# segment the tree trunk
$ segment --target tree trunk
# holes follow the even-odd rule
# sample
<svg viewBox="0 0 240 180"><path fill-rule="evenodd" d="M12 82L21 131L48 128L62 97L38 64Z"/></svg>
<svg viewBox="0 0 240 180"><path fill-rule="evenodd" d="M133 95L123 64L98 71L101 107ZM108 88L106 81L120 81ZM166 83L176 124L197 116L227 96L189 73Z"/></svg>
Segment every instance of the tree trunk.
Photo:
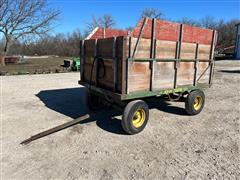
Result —
<svg viewBox="0 0 240 180"><path fill-rule="evenodd" d="M2 66L5 66L5 56L7 55L9 48L9 44L10 44L9 40L6 39L6 40L3 52L2 51L2 56L0 56L0 61Z"/></svg>
<svg viewBox="0 0 240 180"><path fill-rule="evenodd" d="M3 55L0 56L0 61L2 66L5 66L5 56Z"/></svg>

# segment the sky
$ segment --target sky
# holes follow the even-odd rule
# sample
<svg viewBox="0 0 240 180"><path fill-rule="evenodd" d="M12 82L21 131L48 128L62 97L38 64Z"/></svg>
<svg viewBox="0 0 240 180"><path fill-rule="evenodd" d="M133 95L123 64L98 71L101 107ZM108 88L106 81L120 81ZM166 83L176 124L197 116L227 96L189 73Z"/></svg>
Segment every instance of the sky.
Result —
<svg viewBox="0 0 240 180"><path fill-rule="evenodd" d="M116 22L115 28L125 28L131 26L135 26L138 20L143 9L148 8L156 8L160 10L165 14L165 18L170 19L175 21L180 19L186 17L198 20L206 16L211 16L217 19L223 19L227 21L233 18L240 19L240 0L181 0L164 0L160 1L154 0L107 0L63 0L50 0L50 5L55 8L59 9L61 12L57 25L54 31L55 33L60 32L70 32L78 28L83 32L87 22L91 21L92 16L100 16L104 14L111 14L114 18Z"/></svg>

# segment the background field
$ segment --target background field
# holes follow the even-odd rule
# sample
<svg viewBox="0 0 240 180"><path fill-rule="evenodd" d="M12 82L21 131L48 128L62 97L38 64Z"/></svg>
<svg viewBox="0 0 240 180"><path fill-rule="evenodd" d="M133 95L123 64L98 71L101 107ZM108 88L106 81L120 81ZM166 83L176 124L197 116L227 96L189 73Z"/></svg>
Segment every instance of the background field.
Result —
<svg viewBox="0 0 240 180"><path fill-rule="evenodd" d="M70 59L72 58L64 57L50 57L48 58L42 58L36 59L38 58L31 59L27 59L26 63L18 64L8 64L5 66L0 66L0 75L7 75L26 74L34 74L51 73L66 72L67 70L60 66L63 64L63 60L66 59Z"/></svg>

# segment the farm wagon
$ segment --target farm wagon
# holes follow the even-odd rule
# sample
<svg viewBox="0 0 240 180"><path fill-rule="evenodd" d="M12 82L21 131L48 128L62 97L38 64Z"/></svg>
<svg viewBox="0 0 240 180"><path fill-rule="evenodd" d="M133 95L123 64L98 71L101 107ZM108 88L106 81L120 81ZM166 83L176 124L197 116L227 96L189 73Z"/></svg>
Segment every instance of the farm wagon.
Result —
<svg viewBox="0 0 240 180"><path fill-rule="evenodd" d="M149 118L149 110L144 98L168 95L171 100L176 100L186 95L185 107L186 111L189 115L196 115L202 111L205 101L205 96L202 89L211 86L213 77L214 59L214 49L217 37L217 32L213 30L200 28L187 25L155 19L143 18L131 32L122 30L96 28L87 39L81 41L81 79L78 83L88 88L88 104L91 109L95 109L104 102L114 106L124 108L122 119L122 128L129 134L136 134L144 129Z"/></svg>

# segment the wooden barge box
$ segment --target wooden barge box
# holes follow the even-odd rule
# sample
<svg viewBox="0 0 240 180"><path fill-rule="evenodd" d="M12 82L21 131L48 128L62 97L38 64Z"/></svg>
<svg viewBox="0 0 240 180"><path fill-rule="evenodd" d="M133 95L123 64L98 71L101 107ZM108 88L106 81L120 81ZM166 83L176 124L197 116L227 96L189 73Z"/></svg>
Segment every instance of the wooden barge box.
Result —
<svg viewBox="0 0 240 180"><path fill-rule="evenodd" d="M144 98L164 95L168 95L169 99L173 100L177 100L181 97L185 98L185 109L187 114L192 115L196 115L202 111L205 103L205 95L201 88L211 86L213 77L214 60L213 57L217 36L217 32L213 30L200 28L182 24L154 19L145 18L140 20L136 27L130 32L122 30L96 28L86 40L81 41L81 80L78 82L88 88L88 107L93 110L106 104L109 104L116 108L124 108L121 122L123 130L129 134L135 134L141 132L145 127L149 118L149 108Z"/></svg>
<svg viewBox="0 0 240 180"><path fill-rule="evenodd" d="M176 92L180 92L211 85L212 81L214 61L213 57L217 36L217 32L213 30L207 29L171 22L155 19L143 18L131 32L120 30L98 28L91 36L90 39L81 41L81 79L80 83L88 87L91 86L91 90L101 92L112 98L120 101L125 100L171 93Z"/></svg>

